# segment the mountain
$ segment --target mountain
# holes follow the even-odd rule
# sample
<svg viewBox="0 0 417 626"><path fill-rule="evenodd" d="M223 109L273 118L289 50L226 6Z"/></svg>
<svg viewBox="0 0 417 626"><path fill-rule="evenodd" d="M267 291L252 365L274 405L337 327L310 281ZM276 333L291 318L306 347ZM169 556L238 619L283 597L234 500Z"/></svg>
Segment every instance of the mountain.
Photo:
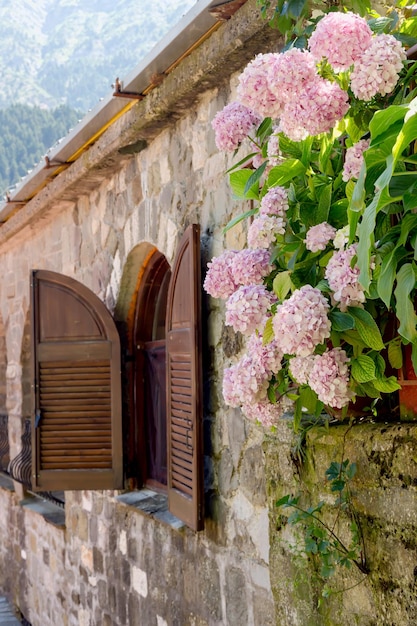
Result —
<svg viewBox="0 0 417 626"><path fill-rule="evenodd" d="M75 125L77 121L103 97L109 94L116 77L123 79L146 55L198 0L187 0L67 0L0 0L0 74L3 78L0 99L0 197L8 190L37 163L49 148Z"/></svg>
<svg viewBox="0 0 417 626"><path fill-rule="evenodd" d="M143 0L24 0L0 0L0 67L2 78L2 89L0 93L0 109L17 102L34 105L53 107L63 104L85 112L97 103L100 97L108 94L116 77L122 78L133 69L174 24L195 4L196 0L154 0L148 3Z"/></svg>

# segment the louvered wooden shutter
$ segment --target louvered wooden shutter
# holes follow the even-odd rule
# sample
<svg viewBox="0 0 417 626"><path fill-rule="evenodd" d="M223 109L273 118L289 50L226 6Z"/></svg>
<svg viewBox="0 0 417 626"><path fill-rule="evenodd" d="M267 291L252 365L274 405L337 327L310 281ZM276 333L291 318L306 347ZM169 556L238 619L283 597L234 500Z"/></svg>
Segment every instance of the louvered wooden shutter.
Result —
<svg viewBox="0 0 417 626"><path fill-rule="evenodd" d="M173 269L168 295L166 332L167 352L167 420L168 442L168 486L169 510L193 529L198 530L202 529L204 523L203 512L203 489L202 400L201 329L201 281L200 258L200 226L192 225L186 231L181 241Z"/></svg>
<svg viewBox="0 0 417 626"><path fill-rule="evenodd" d="M93 292L73 279L50 271L36 270L32 272L32 343L34 378L34 406L32 426L32 486L34 490L110 489L123 487L121 402L120 345L117 329L109 312Z"/></svg>

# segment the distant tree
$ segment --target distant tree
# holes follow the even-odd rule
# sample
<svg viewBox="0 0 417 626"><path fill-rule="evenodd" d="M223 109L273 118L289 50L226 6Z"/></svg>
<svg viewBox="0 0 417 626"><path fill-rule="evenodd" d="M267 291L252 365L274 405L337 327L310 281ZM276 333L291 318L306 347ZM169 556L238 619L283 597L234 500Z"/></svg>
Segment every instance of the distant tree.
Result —
<svg viewBox="0 0 417 626"><path fill-rule="evenodd" d="M63 105L51 110L39 107L22 104L16 104L0 110L0 195L3 195L34 167L51 147L72 128L76 125L82 114L67 106Z"/></svg>

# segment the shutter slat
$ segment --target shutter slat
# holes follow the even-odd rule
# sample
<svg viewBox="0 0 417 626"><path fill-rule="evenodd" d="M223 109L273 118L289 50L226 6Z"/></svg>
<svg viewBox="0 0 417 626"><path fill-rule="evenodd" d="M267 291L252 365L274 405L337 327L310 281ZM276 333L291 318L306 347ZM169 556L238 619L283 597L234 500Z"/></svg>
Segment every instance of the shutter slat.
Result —
<svg viewBox="0 0 417 626"><path fill-rule="evenodd" d="M187 229L181 242L173 268L168 296L166 333L167 339L167 367L168 479L169 508L172 513L187 523L192 529L199 530L203 528L203 514L202 423L201 316L200 292L201 286L200 267L199 226L193 225Z"/></svg>

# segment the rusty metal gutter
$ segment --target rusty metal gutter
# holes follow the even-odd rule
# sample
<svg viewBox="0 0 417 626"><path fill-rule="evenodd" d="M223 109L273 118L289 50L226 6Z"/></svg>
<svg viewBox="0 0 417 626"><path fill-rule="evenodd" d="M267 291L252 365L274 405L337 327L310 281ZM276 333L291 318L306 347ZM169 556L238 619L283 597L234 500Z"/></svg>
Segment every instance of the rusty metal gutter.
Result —
<svg viewBox="0 0 417 626"><path fill-rule="evenodd" d="M106 97L87 114L80 123L53 147L49 150L43 160L11 191L0 205L0 226L29 201L55 177L79 158L112 124L161 83L164 79L184 58L190 54L220 26L222 22L230 18L247 0L197 0L195 6L191 8L175 27L170 30L165 36L123 81L116 78L112 93Z"/></svg>

